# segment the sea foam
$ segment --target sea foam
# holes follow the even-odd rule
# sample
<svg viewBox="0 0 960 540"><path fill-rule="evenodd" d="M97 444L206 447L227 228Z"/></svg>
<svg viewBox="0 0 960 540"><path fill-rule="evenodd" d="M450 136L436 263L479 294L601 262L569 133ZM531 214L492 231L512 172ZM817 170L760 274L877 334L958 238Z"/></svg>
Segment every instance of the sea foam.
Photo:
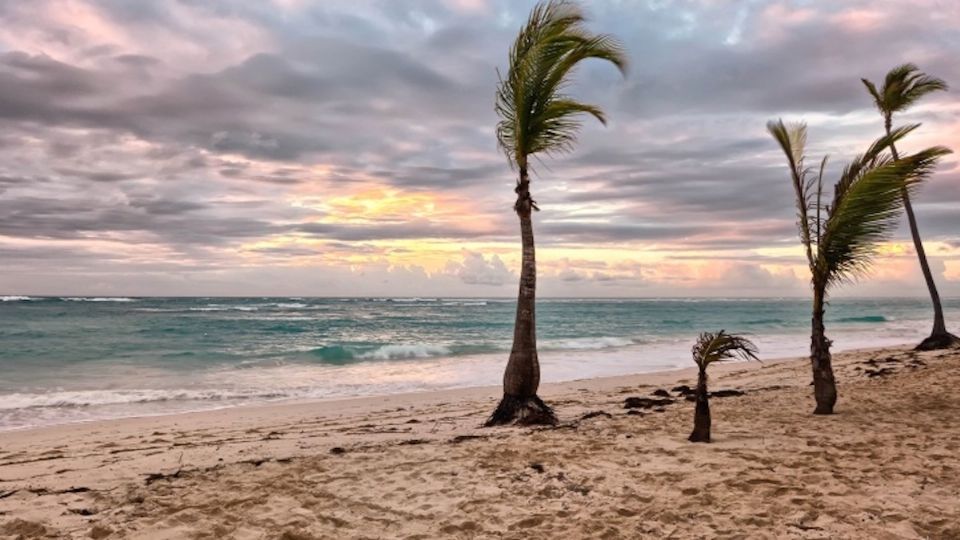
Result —
<svg viewBox="0 0 960 540"><path fill-rule="evenodd" d="M396 344L392 345L385 345L373 351L365 353L359 355L359 358L382 360L394 359L427 358L449 355L451 351L448 347L442 345L420 344Z"/></svg>

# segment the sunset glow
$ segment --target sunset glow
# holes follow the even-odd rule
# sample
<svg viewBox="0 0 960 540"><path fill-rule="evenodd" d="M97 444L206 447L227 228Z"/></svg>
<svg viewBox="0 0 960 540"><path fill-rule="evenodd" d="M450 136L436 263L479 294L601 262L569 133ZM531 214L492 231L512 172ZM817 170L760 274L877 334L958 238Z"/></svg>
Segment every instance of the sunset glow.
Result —
<svg viewBox="0 0 960 540"><path fill-rule="evenodd" d="M519 233L512 209L515 174L495 145L492 94L511 39L532 4L481 0L438 0L407 9L393 3L290 1L122 5L94 0L45 0L0 7L0 156L0 292L35 294L233 294L511 296L519 271ZM571 92L606 109L610 125L586 124L574 153L536 159L532 191L542 210L534 217L542 292L549 296L804 296L810 281L796 236L793 195L781 157L763 129L771 117L809 121L812 158L831 153L831 180L846 160L882 133L882 123L858 78L879 79L893 64L909 60L960 88L956 53L945 48L960 23L959 8L938 3L935 11L913 3L771 1L739 6L703 1L682 3L631 1L587 6L598 26L623 38L633 65L625 81L603 65L586 64ZM915 204L934 270L946 296L960 294L960 238L957 234L960 168L955 154L944 161ZM905 226L879 253L884 263L846 294L920 294L924 288ZM955 88L930 98L896 121L924 123L904 144L906 152L940 143L960 150L960 105ZM843 46L844 61L830 52Z"/></svg>

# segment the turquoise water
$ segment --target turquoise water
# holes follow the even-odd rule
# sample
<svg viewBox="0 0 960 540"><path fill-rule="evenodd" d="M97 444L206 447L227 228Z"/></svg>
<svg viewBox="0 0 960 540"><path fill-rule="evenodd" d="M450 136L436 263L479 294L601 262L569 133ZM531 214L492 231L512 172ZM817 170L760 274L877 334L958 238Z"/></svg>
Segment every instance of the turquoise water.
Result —
<svg viewBox="0 0 960 540"><path fill-rule="evenodd" d="M498 384L512 334L514 300L499 299L152 298L55 298L6 296L0 305L0 430L94 419L157 414L289 399L321 399ZM803 299L543 300L538 303L538 332L545 382L668 369L689 365L689 345L699 331L723 329L752 334L767 359L806 353L810 305ZM838 349L905 343L919 340L929 328L929 307L924 299L845 299L832 301L828 313L828 333ZM947 301L949 312L960 312L960 300Z"/></svg>

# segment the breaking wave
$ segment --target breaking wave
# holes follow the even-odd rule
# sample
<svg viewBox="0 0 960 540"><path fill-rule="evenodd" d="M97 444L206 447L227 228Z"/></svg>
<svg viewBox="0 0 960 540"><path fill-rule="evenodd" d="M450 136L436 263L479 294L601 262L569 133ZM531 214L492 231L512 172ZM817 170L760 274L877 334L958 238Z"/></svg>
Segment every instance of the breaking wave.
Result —
<svg viewBox="0 0 960 540"><path fill-rule="evenodd" d="M846 317L838 319L839 322L853 322L876 323L890 322L890 319L882 315L868 315L864 316L860 316Z"/></svg>

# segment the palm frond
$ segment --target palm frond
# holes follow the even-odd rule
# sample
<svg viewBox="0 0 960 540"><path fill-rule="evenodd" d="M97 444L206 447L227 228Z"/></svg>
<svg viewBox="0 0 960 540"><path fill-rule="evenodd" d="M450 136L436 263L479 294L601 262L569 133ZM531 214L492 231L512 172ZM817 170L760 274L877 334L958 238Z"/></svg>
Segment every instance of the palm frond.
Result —
<svg viewBox="0 0 960 540"><path fill-rule="evenodd" d="M834 188L832 203L826 207L823 200L823 180L826 158L821 162L817 176L805 165L806 126L801 123L788 126L781 121L770 121L767 128L784 152L796 193L800 239L805 248L814 284L826 288L839 282L853 280L869 267L878 244L889 236L896 226L903 203L904 192L908 195L930 175L940 158L951 151L942 147L933 147L895 161L887 150L918 127L918 124L899 127L873 142L863 154L856 157L844 169Z"/></svg>
<svg viewBox="0 0 960 540"><path fill-rule="evenodd" d="M869 94L873 97L875 106L882 111L883 98L881 92L877 88L874 83L869 80L865 78L861 78L862 83L864 84Z"/></svg>
<svg viewBox="0 0 960 540"><path fill-rule="evenodd" d="M930 175L941 157L951 152L947 148L933 147L895 161L888 154L864 155L859 162L849 166L837 186L834 201L824 226L824 234L817 256L826 286L855 279L869 267L879 242L886 240L896 227L903 204L903 193L912 191Z"/></svg>
<svg viewBox="0 0 960 540"><path fill-rule="evenodd" d="M816 181L817 191L814 199L815 203L815 211L812 217L815 230L815 240L818 247L822 240L824 225L824 209L822 208L823 192L823 180L829 156L823 156L821 162Z"/></svg>
<svg viewBox="0 0 960 540"><path fill-rule="evenodd" d="M740 358L746 360L756 360L758 351L754 343L745 337L734 334L727 334L723 329L716 333L708 332L701 333L691 351L695 362L701 370L705 370L710 363Z"/></svg>
<svg viewBox="0 0 960 540"><path fill-rule="evenodd" d="M602 122L606 120L598 107L577 102L562 93L574 69L581 61L592 58L610 61L622 71L626 69L625 53L617 40L607 35L593 35L584 28L586 18L578 4L565 0L551 0L537 4L531 12L529 19L519 33L510 51L510 64L506 77L500 80L496 94L495 109L500 118L497 127L498 144L513 166L526 168L528 156L538 153L556 153L570 151L581 123L574 117L585 113L593 116Z"/></svg>
<svg viewBox="0 0 960 540"><path fill-rule="evenodd" d="M859 178L865 170L875 167L878 161L890 147L918 128L921 124L912 124L892 129L889 135L882 136L874 141L863 154L857 156L845 167L840 179L836 185L833 206L837 206L837 199L842 197L851 184Z"/></svg>
<svg viewBox="0 0 960 540"><path fill-rule="evenodd" d="M805 248L808 262L812 269L814 263L813 248L820 237L812 235L814 231L819 231L819 224L815 227L811 227L811 209L819 208L819 201L813 191L814 179L810 178L809 169L804 165L807 131L805 123L798 123L787 125L781 120L768 122L767 127L769 132L778 143L783 151L787 159L792 182L796 193L797 209L797 221L801 242Z"/></svg>
<svg viewBox="0 0 960 540"><path fill-rule="evenodd" d="M878 90L876 86L866 79L861 79L874 100L875 105L886 118L890 118L894 113L904 111L927 94L937 91L944 91L948 89L947 83L941 79L930 76L920 71L916 64L908 63L897 66L889 71L885 77L883 86Z"/></svg>

